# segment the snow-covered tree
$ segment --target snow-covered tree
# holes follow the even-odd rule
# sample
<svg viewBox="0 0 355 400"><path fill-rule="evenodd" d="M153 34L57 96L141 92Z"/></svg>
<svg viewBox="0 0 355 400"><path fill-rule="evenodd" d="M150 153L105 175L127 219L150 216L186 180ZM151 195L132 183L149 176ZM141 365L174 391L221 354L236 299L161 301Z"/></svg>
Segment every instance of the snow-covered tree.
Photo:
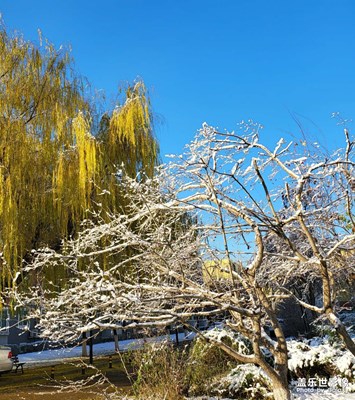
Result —
<svg viewBox="0 0 355 400"><path fill-rule="evenodd" d="M86 223L77 239L66 243L61 254L47 248L38 252L34 262L25 267L41 277L45 268L65 265L71 276L59 291L48 282L45 290L39 285L33 287L29 294L16 293L17 303L32 308L31 316L37 318L44 335L56 340L71 340L79 337L82 332L91 330L161 326L180 323L196 331L189 323L192 316L212 317L223 314L229 328L244 336L251 344L248 352L226 344L216 336L207 336L197 331L200 336L214 343L241 363L251 363L260 366L272 381L276 400L290 398L287 379L288 363L287 345L281 324L277 317L277 306L289 297L295 298L304 306L329 319L352 352L354 344L337 315L335 283L339 277L349 277L353 269L354 231L354 177L353 144L346 132L347 147L331 157L325 158L315 146L313 152L298 143L286 143L281 139L272 150L258 141L259 125L248 123L241 126L241 133L219 132L205 124L184 154L175 158L170 164L159 168L154 178L137 181L120 172L121 182L126 188L126 215L108 215L103 211ZM322 294L321 304L310 304L290 291L289 283L301 276L311 279L313 275L319 280ZM101 255L105 255L105 265L100 264Z"/></svg>

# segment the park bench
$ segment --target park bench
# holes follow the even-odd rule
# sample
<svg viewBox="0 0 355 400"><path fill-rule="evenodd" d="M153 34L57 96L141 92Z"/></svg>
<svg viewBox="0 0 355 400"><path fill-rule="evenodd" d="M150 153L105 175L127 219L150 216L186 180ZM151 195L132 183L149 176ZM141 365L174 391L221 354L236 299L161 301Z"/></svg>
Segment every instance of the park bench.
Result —
<svg viewBox="0 0 355 400"><path fill-rule="evenodd" d="M26 362L20 362L18 358L18 356L14 356L12 357L13 363L13 368L15 373L17 373L17 372L20 367L22 374L24 373L23 368L23 367L25 363Z"/></svg>

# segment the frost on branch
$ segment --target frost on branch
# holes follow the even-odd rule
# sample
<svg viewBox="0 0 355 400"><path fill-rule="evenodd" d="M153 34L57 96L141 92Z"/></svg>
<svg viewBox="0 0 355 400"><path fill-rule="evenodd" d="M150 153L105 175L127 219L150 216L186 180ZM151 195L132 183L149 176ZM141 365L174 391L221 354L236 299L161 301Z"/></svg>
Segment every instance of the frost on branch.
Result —
<svg viewBox="0 0 355 400"><path fill-rule="evenodd" d="M287 379L287 345L282 325L278 319L278 309L290 297L311 312L329 319L352 353L354 344L337 315L339 282L350 284L354 268L355 239L353 178L354 173L353 146L348 136L348 145L344 151L338 151L334 157L324 157L317 148L313 154L304 146L280 140L272 150L263 145L259 138L260 126L251 122L241 125L241 132L221 133L205 124L191 145L186 146L186 153L159 168L153 179L137 181L122 175L120 181L126 190L125 208L118 215L97 215L96 222L85 225L77 238L65 244L61 253L39 252L35 262L27 267L39 276L42 269L50 266L66 270L65 284L58 291L54 285L40 283L26 296L18 292L18 303L33 307L40 326L49 338L60 340L72 340L80 337L81 332L98 329L163 326L178 322L191 330L197 330L190 323L192 316L223 317L229 328L241 334L250 342L251 352L246 354L214 338L207 338L203 332L197 332L205 341L211 341L239 362L258 364L273 382L275 399L288 398ZM318 302L304 296L310 288L317 288ZM267 350L274 363L267 362L263 348Z"/></svg>

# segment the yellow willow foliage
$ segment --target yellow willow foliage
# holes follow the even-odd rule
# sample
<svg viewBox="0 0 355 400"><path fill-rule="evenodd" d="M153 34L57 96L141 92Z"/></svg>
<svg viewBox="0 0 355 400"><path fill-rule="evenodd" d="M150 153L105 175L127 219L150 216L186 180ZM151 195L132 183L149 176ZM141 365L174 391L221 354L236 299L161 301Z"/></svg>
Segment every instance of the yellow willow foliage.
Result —
<svg viewBox="0 0 355 400"><path fill-rule="evenodd" d="M2 215L3 211L3 205L4 201L3 199L4 195L6 192L4 186L5 185L4 172L3 168L0 167L0 215Z"/></svg>
<svg viewBox="0 0 355 400"><path fill-rule="evenodd" d="M74 145L69 148L60 151L58 162L53 174L53 198L58 215L58 220L61 221L60 231L64 236L68 234L68 221L77 221L84 217L87 209L91 207L91 198L95 190L95 178L100 172L97 161L97 150L98 144L94 137L90 134L90 125L81 111L72 121L73 132L73 141Z"/></svg>
<svg viewBox="0 0 355 400"><path fill-rule="evenodd" d="M140 171L145 172L148 176L152 175L154 166L157 160L159 150L156 142L152 135L152 128L151 117L149 109L149 103L146 93L146 89L143 82L137 82L133 87L129 87L126 91L126 100L124 104L113 111L109 124L108 139L110 150L110 157L116 161L122 161L126 166L127 172L133 177L137 171L137 165Z"/></svg>
<svg viewBox="0 0 355 400"><path fill-rule="evenodd" d="M31 260L31 249L45 246L60 248L62 239L75 234L82 220L90 215L87 210L97 207L100 202L102 209L109 211L124 210L124 203L116 172L122 162L132 177L139 171L151 176L158 157L158 147L152 131L148 97L143 83L139 82L126 90L126 97L121 106L103 116L101 122L102 128L97 137L93 135L91 108L84 97L82 81L73 73L70 56L67 52L57 51L49 42L39 48L19 37L10 37L0 27L0 248L3 258L0 262L0 287L11 286L13 278L22 262ZM63 271L53 271L54 279L63 275ZM110 191L111 196L100 196L103 189ZM21 277L33 281L34 277Z"/></svg>
<svg viewBox="0 0 355 400"><path fill-rule="evenodd" d="M32 248L47 245L54 246L60 239L61 227L68 222L59 221L53 201L53 174L61 149L74 145L72 122L79 110L87 110L88 106L81 94L80 82L70 73L70 59L68 54L57 52L49 43L42 51L20 37L10 38L5 31L0 31L0 207L1 250L5 261L0 266L0 274L3 285L9 285L19 266Z"/></svg>
<svg viewBox="0 0 355 400"><path fill-rule="evenodd" d="M73 131L75 138L78 157L78 179L79 195L82 204L86 207L89 205L89 200L88 196L97 171L96 164L96 142L89 131L89 125L84 118L83 114L81 111L78 116L73 121Z"/></svg>

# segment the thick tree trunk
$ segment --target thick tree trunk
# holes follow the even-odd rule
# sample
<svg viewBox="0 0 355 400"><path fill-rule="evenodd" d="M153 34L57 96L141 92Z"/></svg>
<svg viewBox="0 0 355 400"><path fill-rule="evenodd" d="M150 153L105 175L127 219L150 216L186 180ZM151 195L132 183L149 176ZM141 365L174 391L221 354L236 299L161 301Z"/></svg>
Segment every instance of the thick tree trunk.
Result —
<svg viewBox="0 0 355 400"><path fill-rule="evenodd" d="M278 381L273 380L272 382L273 386L273 392L274 400L291 400L291 394L287 384L286 385L280 380L276 380Z"/></svg>
<svg viewBox="0 0 355 400"><path fill-rule="evenodd" d="M284 349L278 352L275 356L275 364L274 368L277 374L277 377L272 377L271 380L272 381L274 398L276 400L290 400L291 398L290 390L289 389L287 375L288 371L287 350L285 353Z"/></svg>
<svg viewBox="0 0 355 400"><path fill-rule="evenodd" d="M268 365L264 360L259 360L261 368L266 372L271 380L273 387L274 400L291 400L291 394L289 389L287 376L288 372L288 358L287 343L281 326L277 319L276 314L272 308L265 294L262 289L258 289L258 295L260 300L269 317L275 332L277 344L274 353L275 362L273 368Z"/></svg>

